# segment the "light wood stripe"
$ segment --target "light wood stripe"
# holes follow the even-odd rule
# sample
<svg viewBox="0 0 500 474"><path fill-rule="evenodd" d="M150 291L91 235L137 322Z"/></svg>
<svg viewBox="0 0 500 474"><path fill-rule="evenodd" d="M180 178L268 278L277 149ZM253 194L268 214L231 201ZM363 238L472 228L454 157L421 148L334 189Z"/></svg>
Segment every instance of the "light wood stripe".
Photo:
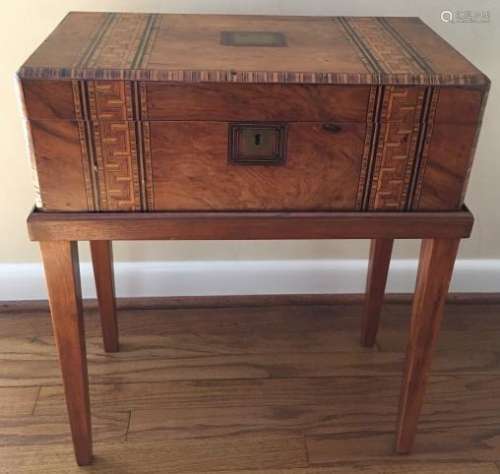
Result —
<svg viewBox="0 0 500 474"><path fill-rule="evenodd" d="M343 30L350 41L355 46L362 61L366 65L367 65L372 74L372 82L379 84L381 82L381 74L386 72L382 66L373 55L368 47L352 27L345 17L338 17L337 20L343 28Z"/></svg>
<svg viewBox="0 0 500 474"><path fill-rule="evenodd" d="M91 58L103 37L104 35L111 25L116 19L116 13L107 13L103 22L100 28L96 32L88 48L82 56L79 62L74 66L74 70L82 69L86 67Z"/></svg>
<svg viewBox="0 0 500 474"><path fill-rule="evenodd" d="M413 47L414 46L396 30L385 17L377 17L377 19L381 25L383 25L387 31L391 33L393 36L407 52L409 54L410 54L423 70L425 70L429 75L430 78L435 72L429 63L425 59L422 55L420 55L417 49Z"/></svg>
<svg viewBox="0 0 500 474"><path fill-rule="evenodd" d="M434 118L439 100L439 89L434 87L425 122L425 129L422 135L422 141L420 155L420 160L418 168L416 172L416 180L410 205L412 209L418 209L418 205L420 200L426 170L428 162L429 149L434 125Z"/></svg>

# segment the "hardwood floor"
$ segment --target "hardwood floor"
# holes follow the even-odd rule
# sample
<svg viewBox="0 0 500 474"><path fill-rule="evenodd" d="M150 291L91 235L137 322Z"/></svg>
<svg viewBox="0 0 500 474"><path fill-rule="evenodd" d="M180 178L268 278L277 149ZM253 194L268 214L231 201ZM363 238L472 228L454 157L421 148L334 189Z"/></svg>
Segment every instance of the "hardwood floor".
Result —
<svg viewBox="0 0 500 474"><path fill-rule="evenodd" d="M202 299L197 302L160 305L157 301L149 309L130 303L119 310L121 353L104 353L99 318L94 304L85 310L93 423L95 464L79 469L74 462L62 386L48 312L44 305L1 304L0 314L0 473L213 473L222 471L243 474L349 474L353 473L500 474L500 303L448 303L413 456L393 455L397 407L410 312L407 302L392 302L384 306L378 342L372 350L359 346L362 304L347 301L330 304L326 299L307 306L298 299L256 299L257 305L247 298L230 305L220 299Z"/></svg>

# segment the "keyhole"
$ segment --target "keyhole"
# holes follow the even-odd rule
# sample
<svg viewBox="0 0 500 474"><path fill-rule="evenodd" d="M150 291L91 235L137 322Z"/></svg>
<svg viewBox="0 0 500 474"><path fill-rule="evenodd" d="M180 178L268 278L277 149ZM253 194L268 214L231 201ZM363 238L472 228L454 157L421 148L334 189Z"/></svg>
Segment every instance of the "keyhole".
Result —
<svg viewBox="0 0 500 474"><path fill-rule="evenodd" d="M261 143L261 135L262 134L258 133L256 134L255 134L254 138L254 142L256 146L259 146Z"/></svg>

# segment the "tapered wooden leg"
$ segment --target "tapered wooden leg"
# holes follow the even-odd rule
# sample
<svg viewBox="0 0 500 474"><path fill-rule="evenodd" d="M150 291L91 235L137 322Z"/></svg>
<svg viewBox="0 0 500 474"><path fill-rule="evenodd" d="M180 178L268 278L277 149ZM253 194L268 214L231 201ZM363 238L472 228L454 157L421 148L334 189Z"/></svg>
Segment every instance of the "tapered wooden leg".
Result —
<svg viewBox="0 0 500 474"><path fill-rule="evenodd" d="M76 459L79 465L88 465L92 459L92 445L90 411L87 366L82 309L77 243L65 241L40 242L47 284L54 335L58 351L73 442Z"/></svg>
<svg viewBox="0 0 500 474"><path fill-rule="evenodd" d="M372 239L371 244L366 288L365 305L361 329L361 345L368 347L372 347L375 343L379 325L380 315L384 298L386 284L393 246L393 239Z"/></svg>
<svg viewBox="0 0 500 474"><path fill-rule="evenodd" d="M400 453L409 453L412 449L424 396L426 383L428 377L432 354L436 343L442 318L445 299L447 294L460 239L427 239L422 242L416 288L413 303L406 365L403 377L397 425L396 451Z"/></svg>
<svg viewBox="0 0 500 474"><path fill-rule="evenodd" d="M94 271L99 309L100 313L105 352L117 352L119 349L119 339L115 300L114 275L113 268L112 241L90 241L90 246Z"/></svg>

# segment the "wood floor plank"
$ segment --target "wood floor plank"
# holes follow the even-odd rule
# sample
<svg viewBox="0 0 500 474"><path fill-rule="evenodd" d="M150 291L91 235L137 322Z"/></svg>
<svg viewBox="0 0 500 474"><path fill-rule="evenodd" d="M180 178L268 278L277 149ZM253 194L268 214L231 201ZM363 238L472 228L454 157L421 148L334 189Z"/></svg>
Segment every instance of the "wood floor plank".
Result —
<svg viewBox="0 0 500 474"><path fill-rule="evenodd" d="M348 330L357 328L363 309L361 304L284 305L211 307L199 307L194 304L190 307L143 309L128 309L120 312L121 332L132 334L154 334L156 329L168 334L181 333L194 327L206 331L244 330L249 327L255 328L264 326L268 329L286 324L299 331L304 329L311 330L325 327ZM500 330L497 323L500 308L499 304L446 304L443 329L470 330ZM51 335L52 331L48 311L40 309L23 311L18 309L12 312L0 311L0 322L4 336ZM408 304L386 303L383 308L382 323L385 329L397 328L401 329L409 322L410 308ZM100 325L97 309L91 308L85 311L86 329L89 335L99 336L100 332ZM477 318L470 315L481 315L481 324L477 325Z"/></svg>
<svg viewBox="0 0 500 474"><path fill-rule="evenodd" d="M114 354L103 354L101 340L92 340L88 345L89 374L91 383L118 383L130 380L137 382L155 382L171 380L236 379L246 379L280 377L319 377L337 375L355 375L400 374L404 356L398 353L372 354L339 352L321 353L276 353L271 357L267 354L221 354L213 355L208 352L185 355L185 351L179 349L180 342L173 335L170 346L162 346L157 336L122 337L122 352ZM44 337L31 340L16 338L0 338L0 346L4 351L0 356L0 386L31 385L59 385L61 380L55 348L50 338Z"/></svg>
<svg viewBox="0 0 500 474"><path fill-rule="evenodd" d="M334 354L276 354L271 361L268 356L258 355L239 356L235 355L201 357L178 359L171 358L117 359L89 360L90 382L99 384L124 383L130 380L137 382L156 382L182 380L254 379L281 377L328 377L336 374L368 376L384 374L396 375L402 362L400 354L389 354L357 361L355 357L338 357ZM3 360L0 364L0 386L20 386L38 384L46 386L60 384L61 379L57 362L53 360L25 360L21 361Z"/></svg>
<svg viewBox="0 0 500 474"><path fill-rule="evenodd" d="M331 433L339 426L358 425L368 419L374 428L378 426L377 421L385 424L387 419L395 421L394 403L398 400L394 398L360 408L359 400L354 400L349 403L344 399L339 403L332 402L330 406L275 406L239 407L197 408L186 409L156 408L133 410L129 430L127 436L127 440L150 440L185 439L203 437L207 438L236 435L243 433L266 434L266 433L283 434Z"/></svg>
<svg viewBox="0 0 500 474"><path fill-rule="evenodd" d="M19 311L11 313L9 312L0 312L0 325L2 330L1 334L4 338L6 336L19 337L33 337L37 335L52 335L52 329L49 311L43 310L37 310L35 311Z"/></svg>
<svg viewBox="0 0 500 474"><path fill-rule="evenodd" d="M139 444L126 443L131 449L124 449L124 444L108 444L96 443L96 453L93 465L85 468L85 472L104 474L129 473L140 474L164 474L169 472L214 474L223 472L242 474L421 474L499 474L494 463L469 461L461 462L402 461L342 463L326 467L278 468L266 467L280 461L281 457L270 459L276 453L275 449L283 449L283 445L270 449L270 453L258 451L267 457L259 462L254 449L247 447L247 453L240 449L237 453L231 452L231 442L227 443L222 450L216 445L201 446L190 443L170 443L166 444L153 443ZM58 445L50 449L40 450L17 447L0 448L0 473L5 474L32 473L57 474L81 474L82 469L75 465L71 448ZM295 451L291 443L285 446L285 455L289 455ZM295 461L289 458L284 461L289 465ZM303 459L298 459L294 462L301 463ZM234 468L241 465L251 467Z"/></svg>
<svg viewBox="0 0 500 474"><path fill-rule="evenodd" d="M450 330L446 331L442 331L438 340L435 353L452 351L461 348L464 352L484 351L497 352L499 348L500 331L480 330L475 330L472 334L465 331L459 331ZM381 351L388 352L403 352L407 342L404 331L400 330L390 331L381 329L377 344Z"/></svg>
<svg viewBox="0 0 500 474"><path fill-rule="evenodd" d="M121 409L132 409L147 408L152 405L156 407L174 408L182 405L186 408L232 406L274 406L321 405L330 404L335 400L342 400L362 395L368 403L372 396L382 399L399 394L400 376L348 377L339 376L319 378L289 378L210 380L189 380L152 383L143 383L91 384L92 404L96 407L113 407ZM500 394L500 378L495 375L458 375L433 375L429 382L428 399L435 397L447 397L447 400L474 400L494 397ZM43 386L40 392L35 410L39 414L50 414L58 411L63 400L63 392L60 386Z"/></svg>
<svg viewBox="0 0 500 474"><path fill-rule="evenodd" d="M33 412L38 395L40 391L40 387L36 386L29 386L25 387L0 387L0 416L20 415L18 416L29 415Z"/></svg>
<svg viewBox="0 0 500 474"><path fill-rule="evenodd" d="M344 463L337 466L321 467L314 467L278 470L239 470L237 474L357 474L361 473L366 474L498 474L495 465L489 462L442 463L438 462L428 462L394 461L394 462L382 464L372 463ZM215 472L211 471L203 474L215 474Z"/></svg>
<svg viewBox="0 0 500 474"><path fill-rule="evenodd" d="M274 353L271 358L268 354L223 354L213 355L208 352L187 355L176 343L176 338L172 337L170 346L162 346L161 336L130 336L122 338L124 349L118 354L103 354L100 338L93 338L88 345L89 374L91 383L157 382L175 380L255 379L264 378L303 378L345 376L361 376L368 377L384 375L401 376L404 359L404 352L356 352L353 347L353 352L303 353ZM55 348L50 337L44 336L39 338L0 338L0 386L59 385L61 380ZM490 374L500 375L500 352L487 350L481 351L459 350L437 352L432 369L433 374Z"/></svg>
<svg viewBox="0 0 500 474"><path fill-rule="evenodd" d="M260 469L305 467L307 463L303 437L241 436L236 437L174 441L166 443L160 442L115 443L103 442L95 444L95 456L93 465L85 468L85 472L106 473L204 473L210 470L236 472L235 465L240 469ZM76 466L70 446L55 445L49 449L37 449L33 447L0 447L0 473L28 473L61 474L81 473L82 469ZM7 460L9 470L5 470Z"/></svg>
<svg viewBox="0 0 500 474"><path fill-rule="evenodd" d="M131 380L135 382L156 382L172 380L290 378L345 376L358 376L401 375L404 358L404 352L357 352L355 345L352 352L295 352L267 354L213 354L208 351L189 351L182 348L183 334L168 339L164 336L128 336L122 338L122 352L114 354L103 354L101 338L92 337L88 343L89 374L91 383L121 383ZM54 343L49 335L31 338L0 337L0 386L59 385L61 378ZM459 350L441 351L435 355L432 370L434 374L500 374L500 351L481 351Z"/></svg>
<svg viewBox="0 0 500 474"><path fill-rule="evenodd" d="M450 350L460 350L468 352L498 351L500 347L498 343L500 339L500 327L498 323L500 316L500 305L453 305L445 305L445 312L442 326L436 349L437 352L446 352ZM380 330L377 343L381 351L394 352L401 352L406 350L409 319L404 309L404 305L392 305L382 319Z"/></svg>
<svg viewBox="0 0 500 474"><path fill-rule="evenodd" d="M232 350L260 352L265 346L272 347L274 335L294 333L304 335L303 351L329 351L325 344L319 347L310 339L315 336L322 339L320 329L328 332L329 347L335 347L337 351L349 351L357 345L351 334L358 329L362 309L359 305L316 305L312 306L277 306L228 308L193 308L141 310L128 310L120 313L121 334L146 335L152 334L169 336L181 333L204 335L207 342L212 342L213 352L220 350L216 340L231 333L233 339ZM446 308L442 334L437 350L448 350L454 347L473 350L482 349L499 350L496 342L500 337L500 328L495 323L500 311L496 305L465 305L449 304ZM379 339L380 349L390 352L400 352L406 349L406 332L409 320L409 305L391 304L384 308ZM0 314L3 336L52 335L48 313L41 311L17 313L15 318L7 313ZM88 336L100 337L99 318L95 309L87 310L85 321ZM481 325L474 324L470 314L481 313ZM251 342L255 334L262 336L256 341ZM185 350L197 351L192 345Z"/></svg>
<svg viewBox="0 0 500 474"><path fill-rule="evenodd" d="M380 398L391 396L398 393L400 382L400 377L335 377L331 378L290 379L212 380L180 381L148 383L91 384L90 389L93 407L113 407L117 409L134 409L156 407L175 408L181 406L188 408L205 408L239 406L277 406L324 405L333 401L349 399L356 395L374 393ZM61 386L45 386L41 389L35 410L35 414L50 414L59 412L62 406L64 394ZM446 380L442 384L442 391L453 390L465 381L455 381L455 386L449 387Z"/></svg>
<svg viewBox="0 0 500 474"><path fill-rule="evenodd" d="M380 398L376 396L341 397L324 406L306 405L288 406L226 407L206 409L202 408L154 408L133 410L127 439L181 439L202 436L206 437L223 436L240 433L302 433L306 435L320 434L349 436L353 433L363 433L385 431L392 433L396 419L397 395L387 398ZM457 398L443 396L429 399L421 416L421 428L428 431L436 430L440 432L460 427L465 430L472 430L479 426L490 427L500 426L500 402L495 397L478 405L476 398L463 401Z"/></svg>
<svg viewBox="0 0 500 474"><path fill-rule="evenodd" d="M53 444L71 444L71 437L68 417L63 411L60 415L41 416L28 415L24 416L0 416L0 446L43 446ZM121 412L107 410L106 412L94 411L92 418L93 436L95 441L109 440L124 441L126 436L129 423L130 413L125 411Z"/></svg>
<svg viewBox="0 0 500 474"><path fill-rule="evenodd" d="M428 461L434 459L442 462L475 460L480 461L494 461L500 458L500 429L497 422L496 426L486 425L479 425L466 428L461 427L437 429L428 432L420 426L415 446L411 454L412 460ZM312 435L306 437L310 463L319 465L342 461L347 462L371 461L375 460L389 462L394 459L394 431L380 431L376 432L370 431L355 432L324 435Z"/></svg>
<svg viewBox="0 0 500 474"><path fill-rule="evenodd" d="M212 334L247 333L258 328L270 331L287 328L296 332L316 330L320 328L353 329L358 324L362 309L357 305L344 304L346 305L284 305L228 307L200 307L152 309L133 309L120 312L120 332L126 334L174 334L198 331ZM14 313L0 312L0 321L4 336L52 335L49 312L41 310L19 311ZM99 315L97 309L86 309L85 314L86 333L91 336L97 336L101 334Z"/></svg>

